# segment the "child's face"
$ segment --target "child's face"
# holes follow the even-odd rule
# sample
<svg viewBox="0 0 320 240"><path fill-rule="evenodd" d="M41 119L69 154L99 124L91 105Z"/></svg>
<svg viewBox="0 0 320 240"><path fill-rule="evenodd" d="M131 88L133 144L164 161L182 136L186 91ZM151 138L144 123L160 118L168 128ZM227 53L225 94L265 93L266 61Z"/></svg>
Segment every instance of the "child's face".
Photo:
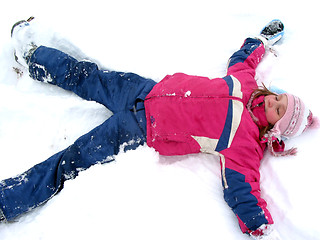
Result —
<svg viewBox="0 0 320 240"><path fill-rule="evenodd" d="M282 95L269 95L265 96L265 109L266 117L268 122L273 125L279 120L283 117L287 109L288 101L287 96L284 94L280 94Z"/></svg>

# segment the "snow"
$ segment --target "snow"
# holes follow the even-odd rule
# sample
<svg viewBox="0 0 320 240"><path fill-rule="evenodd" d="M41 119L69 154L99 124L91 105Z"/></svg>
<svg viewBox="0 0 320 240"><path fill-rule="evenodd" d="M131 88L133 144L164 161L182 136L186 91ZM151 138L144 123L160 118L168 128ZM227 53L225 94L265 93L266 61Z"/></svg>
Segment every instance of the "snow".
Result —
<svg viewBox="0 0 320 240"><path fill-rule="evenodd" d="M318 69L319 48L314 46L318 40L317 32L319 20L318 1L307 0L298 3L279 0L276 5L265 1L237 1L175 0L149 1L145 0L89 1L65 1L59 0L47 2L38 0L22 1L13 0L4 4L0 20L0 68L0 180L23 172L35 164L42 161L71 144L76 139L104 121L111 113L99 104L82 100L73 94L47 84L33 81L26 73L19 79L11 67L17 66L13 58L9 31L15 22L33 15L47 33L43 40L52 35L56 36L53 46L69 49L66 43L60 40L59 35L63 36L101 65L120 71L130 71L160 81L165 75L177 72L212 77L224 76L227 61L230 55L239 48L246 37L256 35L268 21L278 17L284 22L286 29L284 38L274 49L278 57L271 53L266 54L257 71L257 80L271 83L301 97L315 114L320 117L320 108L318 103L319 77L313 69ZM136 150L120 154L113 163L95 166L83 172L74 180L66 182L64 190L42 207L22 216L14 223L0 225L0 236L1 240L80 239L211 239L237 240L250 238L240 232L236 218L223 199L219 160L213 156L200 154L180 157L163 157L145 145ZM267 154L261 164L261 188L275 222L274 227L283 239L297 240L320 239L318 198L319 194L319 158L317 149L320 138L320 130L309 130L298 138L287 141L287 147L298 146L299 154L294 157L275 158ZM82 55L81 51L73 51L75 55Z"/></svg>
<svg viewBox="0 0 320 240"><path fill-rule="evenodd" d="M189 97L191 95L191 91L188 91L185 93L185 97Z"/></svg>

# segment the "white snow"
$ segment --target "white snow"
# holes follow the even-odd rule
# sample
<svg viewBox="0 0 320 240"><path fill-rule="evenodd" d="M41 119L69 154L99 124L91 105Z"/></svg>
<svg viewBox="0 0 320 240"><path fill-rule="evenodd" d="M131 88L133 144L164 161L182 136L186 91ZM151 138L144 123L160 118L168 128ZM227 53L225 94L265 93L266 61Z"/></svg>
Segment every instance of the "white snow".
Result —
<svg viewBox="0 0 320 240"><path fill-rule="evenodd" d="M185 97L189 97L191 95L191 91L188 91L185 93Z"/></svg>
<svg viewBox="0 0 320 240"><path fill-rule="evenodd" d="M257 79L275 85L301 97L316 116L320 116L319 97L319 70L318 24L320 20L317 1L307 0L298 3L279 0L275 3L263 1L232 0L226 1L153 0L81 1L43 1L38 0L22 1L12 0L3 5L0 17L0 70L0 180L23 172L35 164L42 161L71 144L77 138L103 122L111 113L99 104L85 101L70 93L45 83L35 82L25 74L19 79L11 67L17 66L13 59L10 38L10 29L15 22L33 15L44 26L43 31L48 31L47 37L54 33L65 37L85 53L103 66L120 71L130 71L160 81L165 75L177 72L212 77L224 77L227 60L231 54L240 47L246 37L256 35L266 23L277 17L284 22L286 30L284 38L275 48L278 56L268 53L258 68ZM43 206L21 217L14 223L0 225L0 240L95 239L168 239L218 239L229 240L250 239L241 233L236 218L223 199L219 162L215 157L203 154L178 157L163 157L144 145L137 150L119 154L113 163L95 166L83 172L74 180L67 182L63 191ZM310 240L320 239L318 198L319 194L319 130L310 130L298 138L287 141L287 147L298 146L299 153L296 157L275 158L267 154L261 164L261 179L262 195L266 199L275 222L274 227L284 240ZM52 44L68 51L68 47L58 36ZM78 51L73 51L75 55L82 54Z"/></svg>

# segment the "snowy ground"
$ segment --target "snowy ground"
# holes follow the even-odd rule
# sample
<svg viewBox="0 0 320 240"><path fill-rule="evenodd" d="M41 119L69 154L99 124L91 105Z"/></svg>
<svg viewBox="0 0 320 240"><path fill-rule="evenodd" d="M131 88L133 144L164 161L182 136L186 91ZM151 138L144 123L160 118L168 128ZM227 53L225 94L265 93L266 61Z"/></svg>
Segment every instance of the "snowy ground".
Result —
<svg viewBox="0 0 320 240"><path fill-rule="evenodd" d="M268 53L258 69L257 78L282 88L303 98L316 115L320 116L319 98L319 76L315 70L319 68L318 27L319 22L318 1L306 0L298 4L280 0L275 4L264 1L208 1L168 0L156 1L138 0L92 1L45 1L41 0L22 1L12 0L2 7L0 18L0 179L13 176L44 160L56 152L65 148L80 136L105 120L111 114L100 105L82 100L73 94L51 86L33 81L25 73L19 80L11 67L16 65L13 60L9 33L13 23L33 15L52 33L60 33L84 52L109 68L121 71L130 71L160 81L165 75L177 72L221 78L225 73L225 67L229 56L240 47L245 37L255 35L270 19L279 18L285 23L286 33L282 42L276 47L278 57ZM204 240L209 239L236 240L249 238L241 233L235 217L223 199L220 177L220 167L217 159L207 155L197 155L167 158L159 156L153 149L143 146L137 150L120 154L114 163L92 167L79 175L77 179L67 182L63 191L44 206L20 218L14 223L0 226L0 240L79 239L165 239L169 240L190 239ZM261 183L263 194L275 221L275 227L284 240L310 240L320 239L318 198L319 194L319 156L318 145L320 138L320 130L310 130L300 137L287 142L287 146L297 146L300 152L296 157L274 158L267 154L261 165Z"/></svg>

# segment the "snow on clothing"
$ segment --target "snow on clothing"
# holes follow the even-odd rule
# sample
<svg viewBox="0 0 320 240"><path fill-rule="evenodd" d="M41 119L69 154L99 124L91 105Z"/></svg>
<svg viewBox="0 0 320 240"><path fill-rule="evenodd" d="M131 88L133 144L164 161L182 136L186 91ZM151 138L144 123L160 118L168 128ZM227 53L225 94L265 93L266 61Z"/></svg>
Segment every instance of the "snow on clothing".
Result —
<svg viewBox="0 0 320 240"><path fill-rule="evenodd" d="M114 155L118 153L121 144L129 143L124 150L133 149L145 142L164 155L180 155L201 152L220 155L225 199L238 218L242 232L254 231L262 225L273 223L265 201L260 197L259 168L265 146L259 139L259 129L246 109L246 105L253 91L257 86L255 79L255 70L265 51L262 43L256 39L247 39L241 49L230 58L227 77L211 79L205 77L191 76L180 73L165 77L159 84L131 73L100 71L95 64L87 62L78 62L71 57L57 50L40 46L31 57L29 65L30 74L35 79L48 82L74 92L84 99L98 101L115 113L108 120L80 138L71 146L18 176L1 182L0 203L4 214L9 221L23 213L44 203L63 188L64 181L75 177L78 173L94 164L112 161Z"/></svg>
<svg viewBox="0 0 320 240"><path fill-rule="evenodd" d="M146 122L143 101L152 88L156 83L152 80L143 78L135 74L129 73L100 71L95 64L86 61L80 62L60 51L45 47L39 47L30 58L29 71L32 78L50 83L74 92L84 99L96 101L104 105L112 111L113 115L103 123L78 139L70 146L64 150L54 155L47 160L36 165L21 175L0 182L0 206L8 222L21 214L30 210L46 202L62 189L65 181L76 177L79 171L86 169L94 164L110 162L119 151L120 146L125 143L125 150L134 149L146 142Z"/></svg>
<svg viewBox="0 0 320 240"><path fill-rule="evenodd" d="M157 84L146 98L145 102L147 118L147 143L164 155L181 155L201 152L214 154L220 156L225 199L238 218L242 232L254 231L263 224L269 224L273 223L272 217L266 207L266 203L260 196L260 178L259 169L265 146L259 139L259 129L252 119L246 107L253 91L257 86L255 79L255 70L265 51L263 44L257 39L247 39L241 49L230 58L227 75L223 78L210 79L205 77L190 76L180 73L165 77L161 82Z"/></svg>

